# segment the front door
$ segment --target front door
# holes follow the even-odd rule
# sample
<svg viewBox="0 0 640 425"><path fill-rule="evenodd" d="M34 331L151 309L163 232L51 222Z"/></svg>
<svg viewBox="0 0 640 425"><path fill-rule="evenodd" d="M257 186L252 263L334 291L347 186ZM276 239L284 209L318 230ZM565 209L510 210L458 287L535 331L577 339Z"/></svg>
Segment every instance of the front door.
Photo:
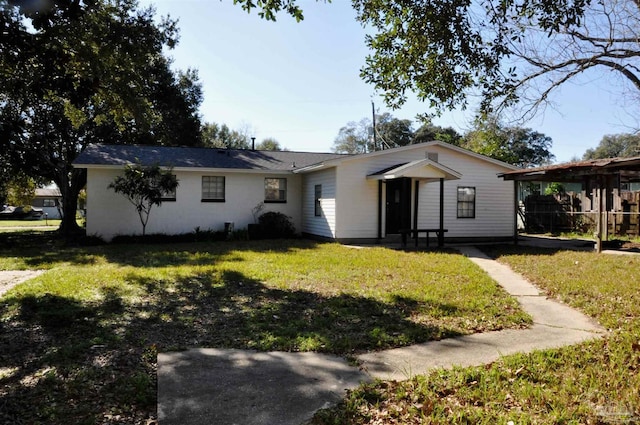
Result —
<svg viewBox="0 0 640 425"><path fill-rule="evenodd" d="M411 178L401 178L386 181L386 234L398 234L400 229L406 228L410 228L411 210Z"/></svg>

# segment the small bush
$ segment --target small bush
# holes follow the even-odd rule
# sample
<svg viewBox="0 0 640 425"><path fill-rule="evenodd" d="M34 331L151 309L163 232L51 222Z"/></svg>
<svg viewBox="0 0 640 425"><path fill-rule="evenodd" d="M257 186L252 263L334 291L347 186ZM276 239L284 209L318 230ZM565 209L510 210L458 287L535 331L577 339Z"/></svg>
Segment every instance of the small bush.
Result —
<svg viewBox="0 0 640 425"><path fill-rule="evenodd" d="M263 237L271 239L280 238L290 238L295 236L296 232L290 217L280 212L266 212L259 217L259 222L263 235Z"/></svg>

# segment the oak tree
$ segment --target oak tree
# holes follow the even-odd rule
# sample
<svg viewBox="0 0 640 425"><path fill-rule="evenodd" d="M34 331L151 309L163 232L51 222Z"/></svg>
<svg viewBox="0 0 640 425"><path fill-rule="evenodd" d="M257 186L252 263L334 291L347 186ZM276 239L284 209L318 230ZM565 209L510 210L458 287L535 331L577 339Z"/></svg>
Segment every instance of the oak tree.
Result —
<svg viewBox="0 0 640 425"><path fill-rule="evenodd" d="M640 2L633 0L424 0L398 1L375 0L352 0L357 19L367 30L366 43L371 51L361 71L361 77L382 93L388 106L396 108L402 105L410 93L427 102L437 112L467 106L472 98L479 99L482 112L492 112L518 105L518 116L526 119L551 100L556 89L583 74L609 78L621 88L621 99L636 100L640 90ZM277 12L287 12L299 20L304 16L297 0L234 0L246 10L258 8L263 18L275 20Z"/></svg>
<svg viewBox="0 0 640 425"><path fill-rule="evenodd" d="M461 146L472 151L515 165L523 167L534 167L549 164L555 157L550 151L552 144L552 138L528 128L504 125L496 116L480 115L474 122L474 126L464 137Z"/></svg>
<svg viewBox="0 0 640 425"><path fill-rule="evenodd" d="M198 111L202 98L201 88L195 71L175 72L170 67L171 61L163 54L163 48L175 46L178 34L176 23L168 18L156 23L154 8L141 9L135 0L88 0L80 1L54 0L46 2L0 0L0 74L2 78L0 86L0 149L12 165L30 174L56 183L62 193L64 214L61 230L65 235L79 231L75 218L78 194L86 182L86 171L72 167L73 160L91 143L104 143L182 145L200 145L200 122Z"/></svg>
<svg viewBox="0 0 640 425"><path fill-rule="evenodd" d="M584 154L583 159L587 160L594 159L599 159L617 157L635 157L640 156L640 135L636 134L626 134L606 135L604 136L597 147L589 149Z"/></svg>

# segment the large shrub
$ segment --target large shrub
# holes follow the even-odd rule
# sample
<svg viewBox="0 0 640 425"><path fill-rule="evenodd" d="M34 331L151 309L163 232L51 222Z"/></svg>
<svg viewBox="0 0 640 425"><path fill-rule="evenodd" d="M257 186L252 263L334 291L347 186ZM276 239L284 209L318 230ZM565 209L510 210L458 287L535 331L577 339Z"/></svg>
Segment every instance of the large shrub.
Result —
<svg viewBox="0 0 640 425"><path fill-rule="evenodd" d="M263 238L289 238L295 236L296 232L295 227L291 221L291 217L279 212L266 212L259 217L258 221L260 225Z"/></svg>

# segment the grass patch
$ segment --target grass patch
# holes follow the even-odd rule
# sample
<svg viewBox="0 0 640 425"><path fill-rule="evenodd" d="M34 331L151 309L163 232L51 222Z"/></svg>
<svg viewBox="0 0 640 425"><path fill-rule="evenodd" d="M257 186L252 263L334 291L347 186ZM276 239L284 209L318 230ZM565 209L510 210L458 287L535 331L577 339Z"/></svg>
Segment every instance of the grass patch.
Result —
<svg viewBox="0 0 640 425"><path fill-rule="evenodd" d="M344 354L394 347L473 332L526 326L530 319L491 279L463 256L453 253L399 252L381 248L355 250L336 244L319 244L308 241L278 241L199 243L161 245L106 245L82 248L64 247L46 233L3 234L0 238L0 269L48 269L46 273L7 292L0 303L0 346L12 348L0 351L0 391L3 401L0 422L49 423L142 423L156 414L155 352L197 346L296 351L317 351Z"/></svg>
<svg viewBox="0 0 640 425"><path fill-rule="evenodd" d="M43 219L41 220L0 220L0 227L5 228L22 228L29 227L27 228L38 227L50 227L57 228L60 226L61 220L59 219L49 219L47 220Z"/></svg>
<svg viewBox="0 0 640 425"><path fill-rule="evenodd" d="M545 290L548 294L582 310L612 331L607 338L560 349L538 351L531 354L507 356L492 364L482 367L441 370L403 382L378 382L363 386L349 393L342 403L335 408L319 412L312 424L378 424L469 423L492 424L496 423L533 424L630 424L640 422L640 292L638 286L638 274L640 270L640 257L599 255L594 253L550 250L521 247L504 246L495 248L483 247L485 251L511 267Z"/></svg>

